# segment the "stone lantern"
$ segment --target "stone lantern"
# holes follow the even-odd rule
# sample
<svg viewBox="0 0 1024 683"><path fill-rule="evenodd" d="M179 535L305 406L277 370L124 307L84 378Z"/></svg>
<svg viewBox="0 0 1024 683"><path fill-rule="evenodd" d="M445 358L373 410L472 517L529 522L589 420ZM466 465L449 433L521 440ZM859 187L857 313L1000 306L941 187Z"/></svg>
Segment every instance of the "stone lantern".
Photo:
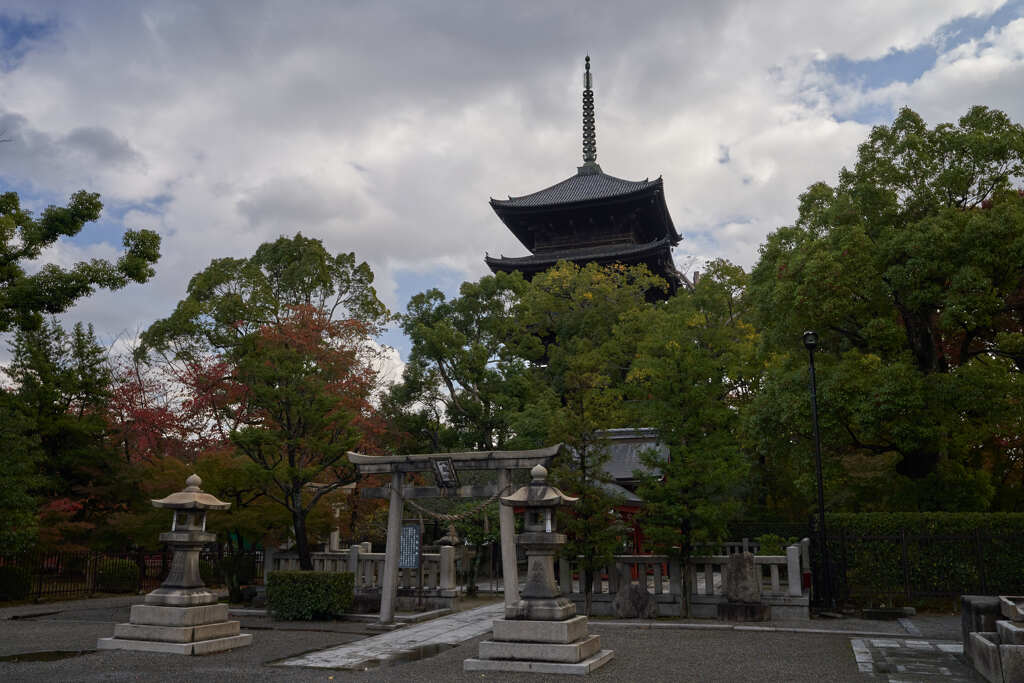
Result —
<svg viewBox="0 0 1024 683"><path fill-rule="evenodd" d="M504 618L493 621L492 639L479 643L479 657L464 660L464 671L523 672L582 675L589 673L611 660L614 654L611 649L601 649L600 635L588 634L587 616L576 616L575 604L561 593L554 575L554 556L566 541L565 535L556 532L555 512L559 506L574 503L578 500L547 484L547 469L538 464L531 470L532 482L500 500L502 505L525 508L524 533L516 535L516 542L525 548L528 558L528 575L519 602L505 608Z"/></svg>
<svg viewBox="0 0 1024 683"><path fill-rule="evenodd" d="M151 501L154 507L174 510L170 531L159 534L159 539L169 545L173 552L172 563L168 576L160 587L147 595L144 604L133 605L129 623L116 624L114 638L99 638L98 649L121 649L166 652L191 655L208 654L251 644L252 635L240 633L239 621L228 621L228 604L218 603L217 595L205 587L199 568L199 556L203 547L216 540L216 534L206 531L206 511L211 510L227 510L230 505L201 490L201 478L194 474L186 478L186 488L162 499Z"/></svg>
<svg viewBox="0 0 1024 683"><path fill-rule="evenodd" d="M554 567L554 557L566 540L565 535L556 532L555 510L560 506L575 503L578 499L566 495L558 489L547 484L547 470L541 465L537 465L531 470L532 482L500 500L502 505L525 508L524 533L516 535L516 542L524 547L528 558L527 582L520 595L521 599L516 605L506 607L505 618L554 621L567 619L575 615L575 606L572 601L562 596L555 578Z"/></svg>
<svg viewBox="0 0 1024 683"><path fill-rule="evenodd" d="M187 478L185 489L158 500L151 500L153 507L174 510L170 531L159 534L159 540L168 544L173 552L172 563L168 576L160 587L146 596L146 604L182 607L217 603L216 594L206 589L199 570L199 556L202 548L216 540L216 534L206 531L206 510L228 510L230 505L201 490L201 478L194 474Z"/></svg>

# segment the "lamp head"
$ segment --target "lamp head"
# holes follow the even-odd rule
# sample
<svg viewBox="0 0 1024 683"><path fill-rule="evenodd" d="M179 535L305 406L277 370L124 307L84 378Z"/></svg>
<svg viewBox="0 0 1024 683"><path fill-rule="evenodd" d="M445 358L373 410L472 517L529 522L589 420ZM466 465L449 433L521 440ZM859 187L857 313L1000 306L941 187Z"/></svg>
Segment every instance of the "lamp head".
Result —
<svg viewBox="0 0 1024 683"><path fill-rule="evenodd" d="M808 350L813 352L817 349L819 342L819 337L817 333L811 330L803 332L803 344Z"/></svg>

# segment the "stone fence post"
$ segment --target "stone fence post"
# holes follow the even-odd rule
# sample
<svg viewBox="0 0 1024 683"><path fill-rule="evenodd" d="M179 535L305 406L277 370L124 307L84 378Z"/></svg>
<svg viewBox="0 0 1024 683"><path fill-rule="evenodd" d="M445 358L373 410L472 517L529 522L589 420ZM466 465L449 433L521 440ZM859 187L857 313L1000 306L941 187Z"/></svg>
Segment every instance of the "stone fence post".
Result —
<svg viewBox="0 0 1024 683"><path fill-rule="evenodd" d="M349 547L348 556L348 571L358 577L360 576L358 569L360 549L358 545L353 545Z"/></svg>
<svg viewBox="0 0 1024 683"><path fill-rule="evenodd" d="M788 595L798 597L802 596L802 577L800 569L800 549L798 545L794 544L786 547L787 571Z"/></svg>
<svg viewBox="0 0 1024 683"><path fill-rule="evenodd" d="M439 575L439 586L440 590L455 590L456 579L455 578L455 548L451 546L441 546L439 554Z"/></svg>

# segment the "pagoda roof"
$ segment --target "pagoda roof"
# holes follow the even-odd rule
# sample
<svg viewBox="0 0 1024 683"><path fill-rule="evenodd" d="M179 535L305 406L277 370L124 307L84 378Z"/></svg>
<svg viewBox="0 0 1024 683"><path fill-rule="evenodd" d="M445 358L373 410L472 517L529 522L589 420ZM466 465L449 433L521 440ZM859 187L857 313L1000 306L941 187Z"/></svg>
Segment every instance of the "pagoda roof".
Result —
<svg viewBox="0 0 1024 683"><path fill-rule="evenodd" d="M549 187L530 194L502 200L492 198L490 202L494 208L549 208L598 200L618 198L640 193L663 186L661 177L654 180L630 181L606 174L595 164L585 164L578 173Z"/></svg>
<svg viewBox="0 0 1024 683"><path fill-rule="evenodd" d="M485 257L485 261L489 266L507 268L512 270L525 268L529 270L545 269L561 261L587 261L620 260L637 261L670 249L672 244L669 238L662 238L651 242L640 244L612 244L544 252L521 257Z"/></svg>

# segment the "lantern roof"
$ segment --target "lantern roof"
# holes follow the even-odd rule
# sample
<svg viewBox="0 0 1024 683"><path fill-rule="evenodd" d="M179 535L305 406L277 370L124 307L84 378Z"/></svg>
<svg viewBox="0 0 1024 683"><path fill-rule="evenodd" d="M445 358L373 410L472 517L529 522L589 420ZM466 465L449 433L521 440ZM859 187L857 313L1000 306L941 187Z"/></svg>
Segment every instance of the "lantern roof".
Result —
<svg viewBox="0 0 1024 683"><path fill-rule="evenodd" d="M500 499L501 504L516 507L551 507L576 503L579 499L565 494L557 488L547 484L546 480L548 472L546 468L538 464L531 471L532 481L527 485L522 487L510 495Z"/></svg>
<svg viewBox="0 0 1024 683"><path fill-rule="evenodd" d="M151 500L152 505L157 508L184 509L222 510L227 510L231 504L221 501L211 494L204 492L200 488L202 481L198 475L193 474L186 479L186 487L182 491L176 492L160 500Z"/></svg>

